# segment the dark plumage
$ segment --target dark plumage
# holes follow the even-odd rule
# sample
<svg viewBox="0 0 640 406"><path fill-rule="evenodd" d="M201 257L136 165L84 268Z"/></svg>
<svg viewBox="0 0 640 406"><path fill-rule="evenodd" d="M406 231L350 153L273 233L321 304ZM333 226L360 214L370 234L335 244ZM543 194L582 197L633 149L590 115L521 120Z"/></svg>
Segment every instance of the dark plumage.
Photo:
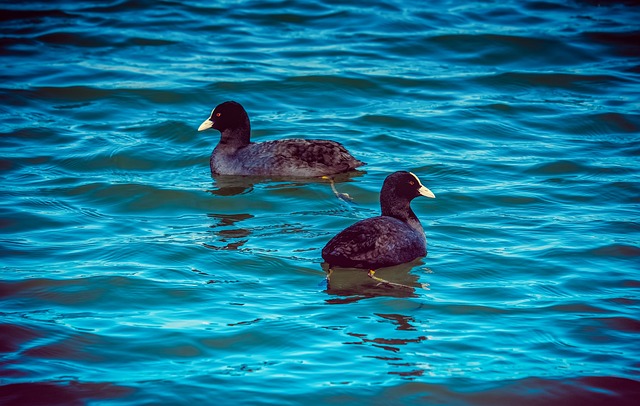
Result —
<svg viewBox="0 0 640 406"><path fill-rule="evenodd" d="M220 131L221 135L220 141L213 151L210 160L211 174L216 175L245 175L301 177L313 177L329 175L351 171L365 164L350 155L341 144L328 140L289 139L256 143L250 142L250 120L245 110L238 102L228 101L219 105L212 111L211 116L200 125L198 131L214 128Z"/></svg>
<svg viewBox="0 0 640 406"><path fill-rule="evenodd" d="M417 176L409 172L399 171L390 175L385 179L380 194L381 216L366 219L351 225L331 239L322 250L322 258L328 263L329 267L336 266L352 268L360 268L372 270L409 262L417 258L426 256L426 238L422 226L410 206L410 202L416 197L421 196L436 198L430 190L423 186Z"/></svg>

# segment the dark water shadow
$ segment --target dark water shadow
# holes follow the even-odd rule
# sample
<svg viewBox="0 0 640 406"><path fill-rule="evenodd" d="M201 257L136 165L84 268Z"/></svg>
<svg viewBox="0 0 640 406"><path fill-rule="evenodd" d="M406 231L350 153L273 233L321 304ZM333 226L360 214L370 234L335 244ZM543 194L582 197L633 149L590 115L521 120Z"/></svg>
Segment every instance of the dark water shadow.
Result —
<svg viewBox="0 0 640 406"><path fill-rule="evenodd" d="M222 214L208 213L207 217L214 220L215 224L210 225L211 231L215 238L216 242L221 244L210 244L204 243L204 247L214 250L238 250L247 242L251 231L248 229L236 226L235 224L254 217L253 215L247 213L233 214Z"/></svg>
<svg viewBox="0 0 640 406"><path fill-rule="evenodd" d="M428 288L427 284L418 283L419 276L410 272L414 267L425 264L420 258L411 262L376 270L375 276L389 283L373 279L368 274L368 270L335 267L328 273L328 264L323 262L322 267L328 274L326 294L335 297L325 300L329 304L343 304L355 302L364 299L382 296L404 298L418 296L417 291Z"/></svg>
<svg viewBox="0 0 640 406"><path fill-rule="evenodd" d="M119 386L112 383L105 382L91 383L73 381L68 383L62 382L51 382L17 383L0 386L0 404L7 406L12 405L65 405L63 406L86 405L89 401L104 400L110 400L122 398L132 394L136 389L124 386Z"/></svg>
<svg viewBox="0 0 640 406"><path fill-rule="evenodd" d="M207 191L212 194L219 196L231 196L249 193L253 191L255 185L273 182L285 182L300 186L311 183L316 183L325 184L331 187L331 181L335 184L349 182L358 177L363 176L367 172L360 170L356 170L350 172L332 175L331 179L327 179L319 177L313 178L279 177L241 176L221 175L223 176L212 176L213 180L213 188Z"/></svg>

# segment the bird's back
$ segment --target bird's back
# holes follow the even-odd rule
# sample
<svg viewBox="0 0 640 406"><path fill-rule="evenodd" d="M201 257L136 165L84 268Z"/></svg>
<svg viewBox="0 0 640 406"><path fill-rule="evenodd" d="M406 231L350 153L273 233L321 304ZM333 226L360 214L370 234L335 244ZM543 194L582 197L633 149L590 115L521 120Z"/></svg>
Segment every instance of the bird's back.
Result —
<svg viewBox="0 0 640 406"><path fill-rule="evenodd" d="M379 216L360 221L345 229L328 242L322 251L322 257L329 265L334 266L375 269L407 262L426 255L426 244L424 236L404 222L395 218L386 216Z"/></svg>

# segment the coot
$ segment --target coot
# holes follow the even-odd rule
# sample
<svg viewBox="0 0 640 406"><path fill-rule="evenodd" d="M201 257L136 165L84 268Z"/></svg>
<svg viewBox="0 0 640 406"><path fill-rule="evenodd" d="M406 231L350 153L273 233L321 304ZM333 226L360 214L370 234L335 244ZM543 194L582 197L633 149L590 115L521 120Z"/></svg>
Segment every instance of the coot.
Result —
<svg viewBox="0 0 640 406"><path fill-rule="evenodd" d="M338 142L327 140L288 139L255 143L250 142L250 123L248 115L242 105L233 101L228 101L218 105L212 112L210 117L199 126L198 132L212 128L220 131L221 135L220 141L213 151L210 160L211 174L218 175L280 176L287 177L314 177L330 175L351 171L365 164L356 159Z"/></svg>
<svg viewBox="0 0 640 406"><path fill-rule="evenodd" d="M322 250L322 257L329 266L329 270L334 266L349 268L361 268L370 270L370 276L373 276L373 271L377 269L409 262L417 258L426 256L426 239L422 225L410 206L410 202L416 197L421 196L435 198L434 194L422 184L417 176L410 172L399 171L388 175L383 184L380 195L381 216L365 219L351 225L331 239Z"/></svg>

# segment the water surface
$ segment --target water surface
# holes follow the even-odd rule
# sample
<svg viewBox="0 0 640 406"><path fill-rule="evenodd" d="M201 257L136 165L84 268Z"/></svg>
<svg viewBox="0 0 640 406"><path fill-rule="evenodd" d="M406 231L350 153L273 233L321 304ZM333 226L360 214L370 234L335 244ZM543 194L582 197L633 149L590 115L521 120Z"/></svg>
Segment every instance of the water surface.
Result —
<svg viewBox="0 0 640 406"><path fill-rule="evenodd" d="M640 156L640 9L632 2L551 1L435 2L253 1L189 2L108 1L5 3L1 9L0 240L0 403L5 404L411 404L630 404L640 396L640 247L639 242ZM350 203L337 199L325 180L233 178L211 179L207 161L219 135L195 131L216 104L229 99L240 101L251 114L254 141L294 137L334 139L369 164L358 173L337 178L337 189L355 199ZM384 177L394 170L414 171L438 198L414 200L413 206L427 232L429 256L414 263L380 271L379 275L409 288L382 287L357 271L338 272L327 285L319 251L332 236L355 221L378 214L378 193Z"/></svg>

